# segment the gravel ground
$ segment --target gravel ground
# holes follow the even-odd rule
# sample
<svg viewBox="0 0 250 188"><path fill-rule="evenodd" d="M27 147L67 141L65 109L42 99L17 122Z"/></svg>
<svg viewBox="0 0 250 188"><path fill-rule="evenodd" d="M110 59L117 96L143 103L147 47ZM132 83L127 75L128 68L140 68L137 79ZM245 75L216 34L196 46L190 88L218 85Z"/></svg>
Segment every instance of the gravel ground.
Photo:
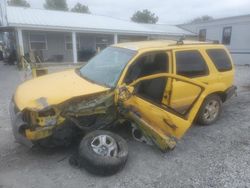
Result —
<svg viewBox="0 0 250 188"><path fill-rule="evenodd" d="M193 126L184 137L183 139L179 141L175 150L163 154L154 147L139 143L135 141L129 136L125 136L129 145L129 159L124 169L119 173L110 177L97 177L88 173L83 169L81 170L73 168L68 164L68 159L73 149L39 150L30 150L16 143L12 135L8 109L8 103L16 87L20 82L20 75L16 68L12 66L5 66L0 62L0 188L10 188L14 187L23 188L36 187L34 188L47 187L53 188L76 187L141 187L145 188L150 187L236 187L250 187L250 67L236 67L236 83L239 88L238 96L226 103L220 120L212 126L205 127Z"/></svg>

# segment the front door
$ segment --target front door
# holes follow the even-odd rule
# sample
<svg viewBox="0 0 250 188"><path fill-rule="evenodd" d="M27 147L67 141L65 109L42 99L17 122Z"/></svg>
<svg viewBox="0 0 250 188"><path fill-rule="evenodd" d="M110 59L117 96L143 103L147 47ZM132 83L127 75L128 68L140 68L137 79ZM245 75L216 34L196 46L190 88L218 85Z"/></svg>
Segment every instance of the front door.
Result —
<svg viewBox="0 0 250 188"><path fill-rule="evenodd" d="M119 108L120 112L129 119L135 123L142 132L146 138L150 139L154 143L163 151L174 147L176 143L176 140L181 138L191 125L199 108L202 103L205 90L206 86L203 84L184 77L179 76L175 76L171 74L162 73L149 76L143 77L133 82L129 86L121 87L118 92ZM170 105L163 104L163 100L165 90L168 85L168 81L169 79L181 82L188 88L193 88L196 92L196 97L185 111L180 112L176 109L169 106Z"/></svg>

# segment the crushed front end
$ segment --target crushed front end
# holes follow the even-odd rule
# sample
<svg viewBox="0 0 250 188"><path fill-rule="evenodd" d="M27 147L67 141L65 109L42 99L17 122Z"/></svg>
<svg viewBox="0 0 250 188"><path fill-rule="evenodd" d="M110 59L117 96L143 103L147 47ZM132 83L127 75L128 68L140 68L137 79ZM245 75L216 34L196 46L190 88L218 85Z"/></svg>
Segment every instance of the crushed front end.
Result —
<svg viewBox="0 0 250 188"><path fill-rule="evenodd" d="M32 147L33 144L31 140L27 139L24 132L25 128L27 128L27 123L23 121L23 113L19 111L13 101L13 99L10 103L9 108L11 122L13 134L17 142L21 143L29 147Z"/></svg>
<svg viewBox="0 0 250 188"><path fill-rule="evenodd" d="M44 108L40 109L33 109L25 108L24 110L20 111L13 100L11 101L9 109L10 112L12 128L14 136L17 142L21 143L31 148L35 143L55 135L58 129L70 126L76 128L81 131L88 131L92 129L100 129L104 127L109 125L116 120L116 112L114 106L114 93L111 91L108 92L100 93L94 95L88 96L82 96L73 98L64 102L60 104L54 105L50 105L46 103L46 99L42 98L37 99L37 103L41 104L42 103L44 104ZM60 133L62 137L66 136ZM71 131L63 131L67 133Z"/></svg>
<svg viewBox="0 0 250 188"><path fill-rule="evenodd" d="M9 108L10 116L12 127L13 133L16 140L16 141L29 147L32 147L34 143L35 142L41 139L43 139L52 135L54 130L58 127L64 125L62 124L66 121L64 117L60 116L60 112L52 108L39 111L31 110L26 109L22 111L19 110L14 101L13 99L10 103Z"/></svg>

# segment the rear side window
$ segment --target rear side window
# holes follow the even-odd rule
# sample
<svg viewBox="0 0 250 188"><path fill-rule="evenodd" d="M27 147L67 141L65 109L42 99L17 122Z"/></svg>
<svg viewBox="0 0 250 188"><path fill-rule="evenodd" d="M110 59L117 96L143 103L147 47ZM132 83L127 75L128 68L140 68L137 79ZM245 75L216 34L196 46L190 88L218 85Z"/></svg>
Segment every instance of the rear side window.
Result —
<svg viewBox="0 0 250 188"><path fill-rule="evenodd" d="M208 49L210 50L206 50L206 51L208 55L211 59L215 66L216 66L217 70L221 72L231 70L232 68L232 66L230 58L229 59L228 54L224 51L226 50L220 49Z"/></svg>
<svg viewBox="0 0 250 188"><path fill-rule="evenodd" d="M200 53L201 52L199 52L195 50L192 50L188 51L182 51L176 52L176 62L177 74L180 75L188 77L194 77L203 76L208 74L208 69L205 61Z"/></svg>

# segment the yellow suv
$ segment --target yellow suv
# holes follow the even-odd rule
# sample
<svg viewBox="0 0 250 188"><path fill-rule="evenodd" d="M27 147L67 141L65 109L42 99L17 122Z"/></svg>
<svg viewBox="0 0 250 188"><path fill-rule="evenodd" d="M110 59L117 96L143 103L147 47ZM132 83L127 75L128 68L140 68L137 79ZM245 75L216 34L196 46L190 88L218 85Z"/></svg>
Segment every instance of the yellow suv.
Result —
<svg viewBox="0 0 250 188"><path fill-rule="evenodd" d="M163 151L174 148L176 141L182 137L195 120L200 124L208 125L216 121L220 115L222 104L233 95L237 88L233 86L234 78L234 67L230 56L227 50L223 45L211 43L204 43L192 41L144 41L146 42L121 43L107 48L93 58L85 65L80 68L42 76L25 82L18 87L13 97L10 107L13 131L17 140L28 145L53 137L67 141L74 132L73 127L86 132L109 127L123 121L130 121L133 126L133 131L135 138L143 140L142 137L148 141L155 144Z"/></svg>

